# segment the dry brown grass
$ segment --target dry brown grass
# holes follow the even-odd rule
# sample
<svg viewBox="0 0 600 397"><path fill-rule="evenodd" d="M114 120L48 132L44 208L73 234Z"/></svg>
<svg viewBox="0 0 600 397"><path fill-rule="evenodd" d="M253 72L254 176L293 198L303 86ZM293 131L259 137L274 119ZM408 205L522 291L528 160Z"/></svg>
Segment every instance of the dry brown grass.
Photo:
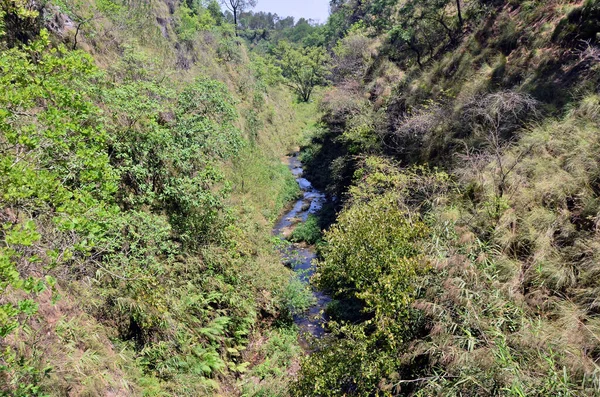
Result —
<svg viewBox="0 0 600 397"><path fill-rule="evenodd" d="M84 306L77 302L77 297L65 289L59 287L56 292L60 297L55 303L51 291L46 291L37 296L35 300L39 307L38 314L27 322L22 332L9 336L4 342L24 357L36 357L34 364L41 370L50 366L49 376L40 385L53 395L87 396L110 395L117 397L140 395L141 391L136 387L136 381L141 375L135 368L133 357L129 356L114 346L110 339L109 330L84 311ZM19 294L9 294L10 301L19 299Z"/></svg>

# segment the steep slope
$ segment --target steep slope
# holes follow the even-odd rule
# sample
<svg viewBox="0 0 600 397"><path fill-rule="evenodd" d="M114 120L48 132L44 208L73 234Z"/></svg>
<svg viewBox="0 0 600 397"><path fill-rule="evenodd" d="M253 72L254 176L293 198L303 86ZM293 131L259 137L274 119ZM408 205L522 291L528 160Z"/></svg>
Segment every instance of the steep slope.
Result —
<svg viewBox="0 0 600 397"><path fill-rule="evenodd" d="M58 395L252 395L270 390L285 393L285 368L299 352L290 319L295 297L308 293L289 281L295 276L281 265L269 226L298 191L295 180L279 159L297 143L314 112L310 105L295 105L292 96L278 84L279 73L260 57L250 57L221 14L216 2L116 1L109 0L34 2L17 0L0 2L0 89L0 220L2 224L0 258L0 396Z"/></svg>
<svg viewBox="0 0 600 397"><path fill-rule="evenodd" d="M334 2L337 9L324 30L324 40L335 54L334 85L324 96L321 133L302 151L311 179L340 199L337 223L326 232L315 282L338 300L330 308L332 333L304 363L294 395L445 395L599 395L598 364L600 333L597 307L598 207L599 50L598 43L600 3L593 1L351 1Z"/></svg>

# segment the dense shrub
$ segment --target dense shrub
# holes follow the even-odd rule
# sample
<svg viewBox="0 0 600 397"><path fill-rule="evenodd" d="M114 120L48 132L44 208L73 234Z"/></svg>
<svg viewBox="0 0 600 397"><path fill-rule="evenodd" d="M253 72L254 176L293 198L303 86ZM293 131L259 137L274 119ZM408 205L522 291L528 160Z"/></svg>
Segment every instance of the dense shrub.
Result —
<svg viewBox="0 0 600 397"><path fill-rule="evenodd" d="M66 13L79 24L77 47L89 49L95 57L66 47L60 41L71 43L73 31L56 31L53 37L43 30L36 40L6 44L5 25L0 24L0 226L0 351L0 395L102 395L113 392L124 395L212 395L226 381L232 388L251 364L245 349L278 318L289 334L297 335L289 326L290 314L303 311L310 302L311 293L292 279L290 270L281 265L267 225L298 192L297 183L279 159L295 141L301 127L291 107L291 95L277 88L276 69L263 60L255 60L256 69L245 63L245 48L234 42L239 75L218 64L210 42L198 40L213 22L202 5L190 2L196 9L173 3L172 20L163 18L169 7L159 2L119 4L105 1L62 2L45 10L64 22ZM23 19L39 15L5 7L20 7L27 2L9 2L0 9ZM285 345L270 348L297 352L297 343L288 334ZM248 190L236 183L250 171L255 186ZM178 54L188 59L188 73L178 71ZM244 85L244 92L239 98L231 87ZM277 110L268 124L267 104ZM264 376L269 379L277 377L278 366ZM225 26L216 36L229 37ZM285 381L273 381L285 389ZM174 27L179 37L169 36ZM238 168L251 163L249 171ZM276 364L287 365L289 358Z"/></svg>
<svg viewBox="0 0 600 397"><path fill-rule="evenodd" d="M319 224L319 219L317 216L310 214L306 221L298 225L294 230L291 236L291 241L298 242L305 242L312 245L316 243L320 240L321 236L321 228Z"/></svg>
<svg viewBox="0 0 600 397"><path fill-rule="evenodd" d="M420 177L418 173L393 171L393 165L380 158L369 158L356 176L357 185L350 193L350 204L341 213L336 222L325 234L315 277L315 283L340 303L342 307L331 311L334 317L328 324L332 333L304 363L295 391L296 395L338 395L346 393L363 396L372 395L378 391L382 394L393 389L392 382L397 377L402 348L414 332L413 322L419 321L411 307L418 294L417 280L429 271L428 261L423 255L422 245L428 235L428 230L417 214L412 213L413 208L405 205L411 202L407 186L428 186L427 178L441 182L445 176L424 173ZM353 318L336 317L336 313L344 313L343 306L353 305Z"/></svg>
<svg viewBox="0 0 600 397"><path fill-rule="evenodd" d="M325 235L325 242L321 254L324 259L317 264L316 283L336 299L347 300L358 299L361 303L361 323L350 324L329 322L334 336L303 362L303 370L297 385L296 395L321 395L332 396L348 393L355 395L371 395L382 379L393 376L398 349L409 332L408 323L411 314L410 306L415 294L414 283L416 277L427 269L426 261L421 258L417 242L426 236L426 227L417 220L410 221L390 196L384 196L365 203L358 203L342 212L337 222Z"/></svg>

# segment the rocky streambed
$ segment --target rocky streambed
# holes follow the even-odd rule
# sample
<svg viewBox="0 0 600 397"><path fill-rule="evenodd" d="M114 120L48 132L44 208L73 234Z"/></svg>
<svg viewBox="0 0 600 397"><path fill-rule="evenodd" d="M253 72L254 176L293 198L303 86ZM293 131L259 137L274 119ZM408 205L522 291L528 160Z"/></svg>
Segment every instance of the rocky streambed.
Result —
<svg viewBox="0 0 600 397"><path fill-rule="evenodd" d="M303 169L297 153L286 158L287 163L302 191L302 197L294 203L292 209L279 220L273 229L273 233L283 239L289 238L295 226L307 220L309 215L317 213L322 207L326 200L325 194L315 189L309 181L303 177ZM331 300L326 294L311 287L316 303L304 314L295 316L294 320L302 332L308 333L315 337L321 337L325 332L324 326L326 319L324 313L324 309ZM315 246L294 243L282 250L285 259L299 275L299 279L309 285L310 277L314 274L312 263L316 256Z"/></svg>

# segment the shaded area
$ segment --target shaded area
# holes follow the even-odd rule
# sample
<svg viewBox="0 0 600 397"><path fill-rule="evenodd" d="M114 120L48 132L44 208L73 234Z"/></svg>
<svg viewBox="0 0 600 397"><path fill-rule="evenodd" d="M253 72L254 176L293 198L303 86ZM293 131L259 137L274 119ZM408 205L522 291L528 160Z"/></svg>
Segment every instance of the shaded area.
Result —
<svg viewBox="0 0 600 397"><path fill-rule="evenodd" d="M296 154L286 158L289 167L296 179L302 191L302 196L286 214L278 221L273 230L273 234L284 239L290 235L295 225L307 221L309 214L315 214L322 208L326 201L326 195L314 188L309 180L303 178L303 166ZM323 336L325 332L324 326L326 321L324 311L331 298L322 292L312 289L316 302L305 315L296 315L293 320L300 328L303 333L308 333L317 338ZM300 280L306 284L310 284L310 278L314 272L312 262L316 257L316 252L314 246L307 246L303 244L291 244L282 250L284 261L289 264L299 275Z"/></svg>

